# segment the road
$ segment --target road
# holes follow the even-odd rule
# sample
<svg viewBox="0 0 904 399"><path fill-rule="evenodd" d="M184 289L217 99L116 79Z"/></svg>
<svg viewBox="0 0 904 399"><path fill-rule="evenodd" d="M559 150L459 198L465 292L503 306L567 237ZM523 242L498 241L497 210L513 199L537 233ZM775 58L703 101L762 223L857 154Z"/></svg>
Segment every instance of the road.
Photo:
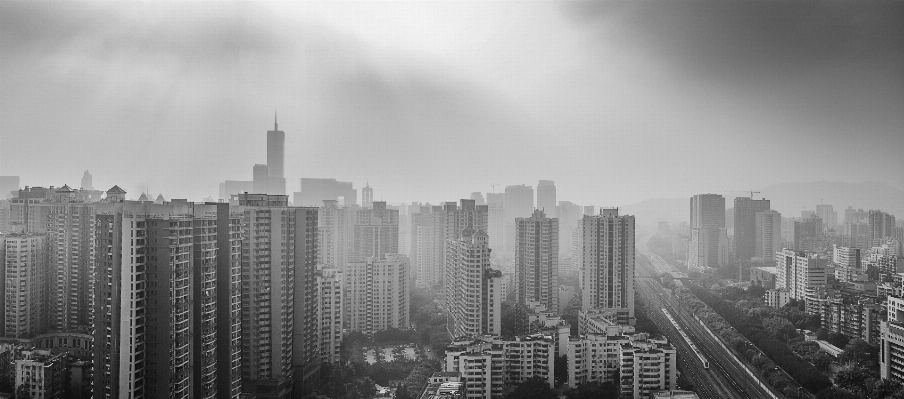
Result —
<svg viewBox="0 0 904 399"><path fill-rule="evenodd" d="M745 398L758 399L773 398L769 391L762 387L757 379L751 376L739 365L730 351L726 351L692 316L680 306L673 294L660 285L658 279L653 277L670 270L669 266L658 256L650 256L652 268L638 261L636 285L639 294L647 301L651 319L676 347L682 368L695 386L695 390L701 398ZM662 312L663 308L667 309L709 362L711 367L705 370L702 364L691 349Z"/></svg>

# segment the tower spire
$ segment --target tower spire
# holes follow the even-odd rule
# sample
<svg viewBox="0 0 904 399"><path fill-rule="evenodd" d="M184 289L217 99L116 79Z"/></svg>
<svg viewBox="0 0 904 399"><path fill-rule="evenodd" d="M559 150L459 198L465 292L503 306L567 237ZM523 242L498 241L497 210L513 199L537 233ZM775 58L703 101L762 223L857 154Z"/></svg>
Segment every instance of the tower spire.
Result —
<svg viewBox="0 0 904 399"><path fill-rule="evenodd" d="M278 131L278 123L277 112L278 111L274 110L274 131Z"/></svg>

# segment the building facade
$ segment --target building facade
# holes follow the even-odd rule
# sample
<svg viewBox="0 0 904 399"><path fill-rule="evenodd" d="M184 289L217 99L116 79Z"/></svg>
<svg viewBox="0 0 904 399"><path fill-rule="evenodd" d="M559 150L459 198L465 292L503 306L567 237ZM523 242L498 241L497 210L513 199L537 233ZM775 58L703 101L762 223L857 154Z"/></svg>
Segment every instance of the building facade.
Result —
<svg viewBox="0 0 904 399"><path fill-rule="evenodd" d="M371 257L349 263L344 277L346 289L344 322L347 329L351 331L358 331L370 336L375 332L393 328L406 329L410 327L409 309L410 305L410 263L407 256L398 254L385 254L379 258Z"/></svg>
<svg viewBox="0 0 904 399"><path fill-rule="evenodd" d="M546 308L554 311L558 309L558 255L559 245L558 218L547 218L543 210L535 210L531 218L516 218L516 227L517 245L515 257L516 300L521 303L536 302L546 306Z"/></svg>
<svg viewBox="0 0 904 399"><path fill-rule="evenodd" d="M582 220L582 262L580 276L582 299L582 310L587 311L595 309L613 311L618 314L617 323L622 324L634 324L635 233L634 217L629 215L620 216L617 209L602 209L600 214L595 216L585 216Z"/></svg>
<svg viewBox="0 0 904 399"><path fill-rule="evenodd" d="M756 227L755 222L757 213L770 209L770 201L765 199L759 200L755 200L749 197L736 197L734 201L734 252L737 259L744 260L748 260L756 255Z"/></svg>
<svg viewBox="0 0 904 399"><path fill-rule="evenodd" d="M447 242L445 261L445 305L448 312L448 328L450 336L454 337L488 335L499 335L501 331L501 304L503 300L502 283L502 273L490 268L490 257L491 251L488 245L488 237L485 232L468 227L462 231L459 239Z"/></svg>
<svg viewBox="0 0 904 399"><path fill-rule="evenodd" d="M775 254L783 249L783 243L781 235L781 228L782 218L779 212L771 210L758 212L755 217L755 226L756 230L755 245L755 256L770 264L774 262L775 258Z"/></svg>

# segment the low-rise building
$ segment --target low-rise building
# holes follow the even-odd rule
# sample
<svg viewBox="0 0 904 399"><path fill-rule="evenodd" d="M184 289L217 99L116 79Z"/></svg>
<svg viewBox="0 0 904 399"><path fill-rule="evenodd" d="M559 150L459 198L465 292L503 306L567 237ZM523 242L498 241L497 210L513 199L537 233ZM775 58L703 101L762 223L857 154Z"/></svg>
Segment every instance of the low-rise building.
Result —
<svg viewBox="0 0 904 399"><path fill-rule="evenodd" d="M24 352L26 358L15 361L16 372L15 377L15 386L17 390L24 388L33 399L55 399L62 398L64 387L64 356L60 354L52 355L50 351L37 350Z"/></svg>
<svg viewBox="0 0 904 399"><path fill-rule="evenodd" d="M751 267L750 272L750 281L752 285L758 285L768 289L774 289L776 284L776 267Z"/></svg>
<svg viewBox="0 0 904 399"><path fill-rule="evenodd" d="M783 289L770 289L765 292L764 297L765 305L776 308L780 308L790 302L790 295L787 289L781 288Z"/></svg>

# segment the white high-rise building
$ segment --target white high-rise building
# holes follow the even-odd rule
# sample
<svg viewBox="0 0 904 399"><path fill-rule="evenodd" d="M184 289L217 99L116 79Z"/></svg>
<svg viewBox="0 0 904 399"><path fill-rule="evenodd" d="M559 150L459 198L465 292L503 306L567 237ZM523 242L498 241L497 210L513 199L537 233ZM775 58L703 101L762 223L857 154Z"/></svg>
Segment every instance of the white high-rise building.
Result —
<svg viewBox="0 0 904 399"><path fill-rule="evenodd" d="M517 247L515 254L515 269L516 295L517 301L521 303L535 302L545 305L550 311L558 311L558 253L559 245L558 218L547 218L543 210L535 210L531 218L516 218Z"/></svg>
<svg viewBox="0 0 904 399"><path fill-rule="evenodd" d="M501 272L490 268L490 249L488 245L488 235L483 231L467 227L462 231L459 239L447 241L445 261L446 265L445 288L445 302L449 315L449 332L452 337L487 335L499 335L501 331L501 305L503 298Z"/></svg>
<svg viewBox="0 0 904 399"><path fill-rule="evenodd" d="M409 328L409 311L410 303L409 272L410 264L407 256L396 254L384 254L381 258L369 257L365 259L349 262L344 278L346 287L344 323L348 330L361 332L368 335L391 328Z"/></svg>
<svg viewBox="0 0 904 399"><path fill-rule="evenodd" d="M775 254L776 280L776 289L786 288L789 292L790 298L799 300L805 298L807 289L820 285L825 285L827 282L827 271L824 259L819 258L817 254L809 254L788 249L785 249Z"/></svg>
<svg viewBox="0 0 904 399"><path fill-rule="evenodd" d="M619 216L618 209L601 209L600 215L586 216L582 219L582 264L580 278L582 297L582 311L598 310L615 312L619 324L634 324L635 235L635 224L634 217L629 215Z"/></svg>

